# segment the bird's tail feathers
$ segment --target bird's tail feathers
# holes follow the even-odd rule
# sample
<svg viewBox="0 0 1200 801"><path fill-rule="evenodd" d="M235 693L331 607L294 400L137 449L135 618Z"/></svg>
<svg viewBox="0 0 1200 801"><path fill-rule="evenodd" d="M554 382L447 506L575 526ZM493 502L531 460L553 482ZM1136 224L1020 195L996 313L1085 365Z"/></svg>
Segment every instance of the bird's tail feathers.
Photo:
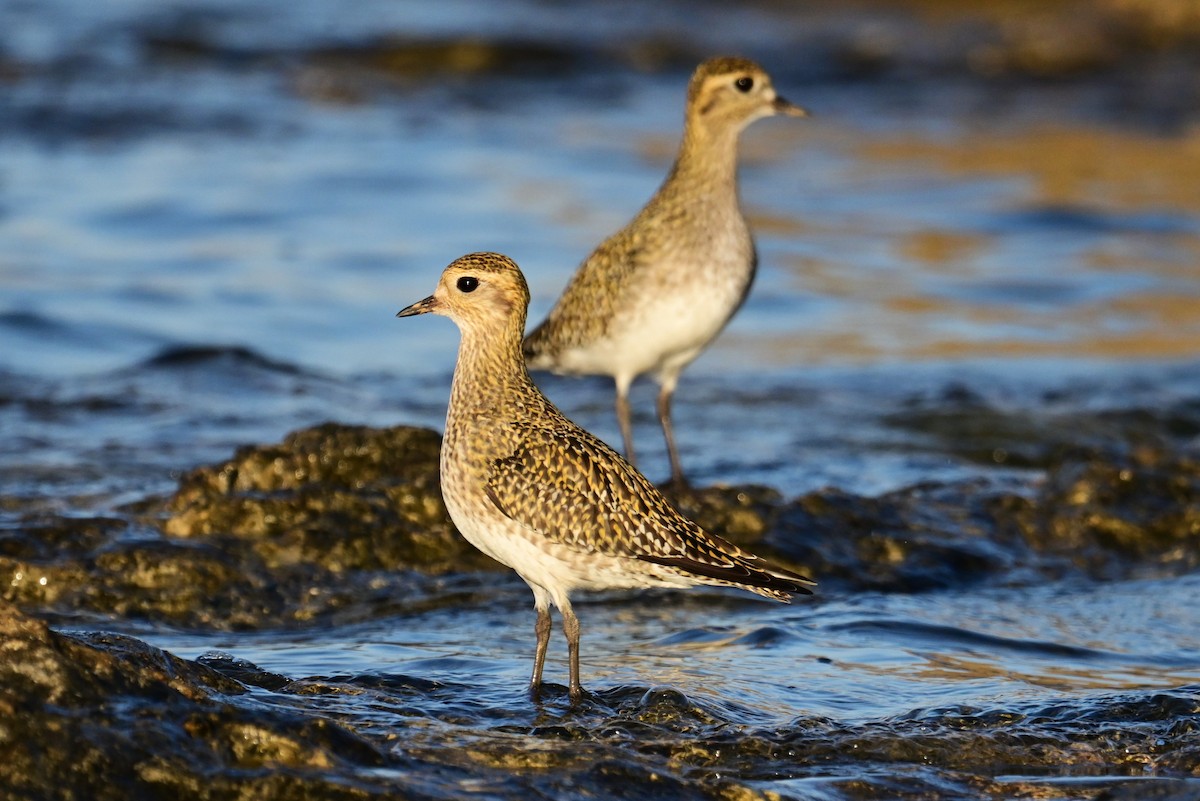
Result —
<svg viewBox="0 0 1200 801"><path fill-rule="evenodd" d="M720 561L708 561L679 555L642 555L638 557L644 561L668 567L709 580L713 583L739 587L763 596L786 603L790 601L793 593L811 595L814 582L801 574L771 565L753 554L742 552L736 556L728 556Z"/></svg>

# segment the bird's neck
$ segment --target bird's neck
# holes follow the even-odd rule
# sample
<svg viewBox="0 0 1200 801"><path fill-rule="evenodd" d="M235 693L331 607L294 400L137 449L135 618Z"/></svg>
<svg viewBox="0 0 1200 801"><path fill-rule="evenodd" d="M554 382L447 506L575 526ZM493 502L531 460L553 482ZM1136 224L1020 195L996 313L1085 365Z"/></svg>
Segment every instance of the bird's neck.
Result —
<svg viewBox="0 0 1200 801"><path fill-rule="evenodd" d="M737 184L737 169L739 128L732 125L710 125L691 119L686 122L682 142L668 181L672 183L686 184L694 187L698 185L711 190L725 189L736 198Z"/></svg>
<svg viewBox="0 0 1200 801"><path fill-rule="evenodd" d="M527 370L521 347L521 332L515 325L509 330L484 332L468 328L463 331L452 386L450 405L450 415L487 416L516 403L524 403L537 392Z"/></svg>

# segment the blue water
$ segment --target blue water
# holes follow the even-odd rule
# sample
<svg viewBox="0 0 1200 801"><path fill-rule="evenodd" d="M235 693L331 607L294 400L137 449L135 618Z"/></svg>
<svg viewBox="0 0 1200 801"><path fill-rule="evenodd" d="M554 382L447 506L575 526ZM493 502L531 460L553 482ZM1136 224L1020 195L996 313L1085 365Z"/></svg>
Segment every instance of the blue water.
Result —
<svg viewBox="0 0 1200 801"><path fill-rule="evenodd" d="M1118 586L1085 584L1008 590L987 589L920 595L863 594L784 606L729 596L730 604L715 604L702 591L633 601L614 596L577 605L583 628L582 669L589 688L662 685L711 704L736 703L757 726L783 726L799 716L830 717L850 724L877 720L927 707L1011 708L1050 697L1066 700L1129 690L1148 691L1200 684L1200 618L1190 601L1200 589L1200 579L1191 578L1126 582ZM352 674L406 675L456 684L484 703L507 707L527 680L532 658L532 604L524 584L504 581L494 603L478 608L454 608L412 617L379 620L334 631L211 635L151 634L147 640L191 659L214 650L234 654L264 669L295 678ZM555 634L545 680L566 684L565 647Z"/></svg>

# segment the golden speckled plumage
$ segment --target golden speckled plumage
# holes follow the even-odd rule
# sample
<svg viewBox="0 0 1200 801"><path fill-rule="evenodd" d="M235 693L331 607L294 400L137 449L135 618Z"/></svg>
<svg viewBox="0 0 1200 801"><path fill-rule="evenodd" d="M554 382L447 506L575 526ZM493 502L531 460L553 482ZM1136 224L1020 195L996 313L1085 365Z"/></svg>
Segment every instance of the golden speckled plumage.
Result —
<svg viewBox="0 0 1200 801"><path fill-rule="evenodd" d="M737 183L737 138L754 119L777 114L801 116L807 113L777 96L764 69L749 59L726 57L708 60L699 66L689 82L683 139L674 166L655 195L630 223L602 243L583 263L544 322L526 337L524 348L530 368L569 374L603 374L615 378L617 410L627 457L635 462L627 394L631 382L641 374L652 373L660 385L658 410L676 484L685 483L670 423L670 402L680 372L709 345L741 305L750 289L757 265L755 246L739 205Z"/></svg>
<svg viewBox="0 0 1200 801"><path fill-rule="evenodd" d="M565 419L552 417L536 425L514 424L521 432L520 443L512 455L492 462L484 489L497 508L508 517L539 532L549 542L564 545L584 554L641 560L649 565L673 567L686 573L700 571L714 583L741 587L782 602L790 599L789 591L796 591L795 581L779 581L760 558L704 530L678 513L642 474L627 464L610 447ZM657 573L656 568L630 565L626 569Z"/></svg>
<svg viewBox="0 0 1200 801"><path fill-rule="evenodd" d="M707 532L678 513L643 475L604 443L566 419L532 383L520 351L529 293L517 264L500 254L471 254L448 265L434 295L401 311L399 317L431 312L447 315L459 325L462 337L449 405L441 462L443 493L455 524L475 546L516 570L534 591L538 641L531 689L538 691L549 633L549 603L561 609L570 648L571 695L578 698L578 624L568 600L572 590L708 584L740 587L780 601L788 601L791 593L809 593L805 577L773 566L753 554Z"/></svg>

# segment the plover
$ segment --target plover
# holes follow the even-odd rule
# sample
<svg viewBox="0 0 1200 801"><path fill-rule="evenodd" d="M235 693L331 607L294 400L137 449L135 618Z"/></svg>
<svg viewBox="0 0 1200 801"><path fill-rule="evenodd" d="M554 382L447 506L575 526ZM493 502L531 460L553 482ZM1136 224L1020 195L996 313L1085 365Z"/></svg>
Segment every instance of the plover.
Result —
<svg viewBox="0 0 1200 801"><path fill-rule="evenodd" d="M564 417L532 382L520 351L530 293L516 263L498 253L476 253L457 259L445 269L433 295L398 312L400 317L434 312L451 318L462 332L440 460L442 492L452 520L468 542L517 572L533 591L537 615L535 661L529 690L538 696L551 627L550 603L560 609L569 652L569 694L574 701L583 695L579 677L579 625L569 599L576 590L713 585L738 587L778 601L789 602L791 593L811 594L809 578L779 567L703 529L678 513L641 473L614 450Z"/></svg>
<svg viewBox="0 0 1200 801"><path fill-rule="evenodd" d="M635 378L650 372L660 385L656 408L665 438L675 486L686 486L671 422L671 401L680 374L716 337L746 298L757 267L756 249L739 204L737 180L737 146L739 133L755 120L773 115L806 116L808 112L778 96L767 73L755 61L725 56L706 61L697 68L688 85L683 138L673 167L659 190L631 222L600 245L579 268L544 322L525 338L524 349L530 369L580 375L609 375L615 380L617 416L628 460L636 465L628 391Z"/></svg>

